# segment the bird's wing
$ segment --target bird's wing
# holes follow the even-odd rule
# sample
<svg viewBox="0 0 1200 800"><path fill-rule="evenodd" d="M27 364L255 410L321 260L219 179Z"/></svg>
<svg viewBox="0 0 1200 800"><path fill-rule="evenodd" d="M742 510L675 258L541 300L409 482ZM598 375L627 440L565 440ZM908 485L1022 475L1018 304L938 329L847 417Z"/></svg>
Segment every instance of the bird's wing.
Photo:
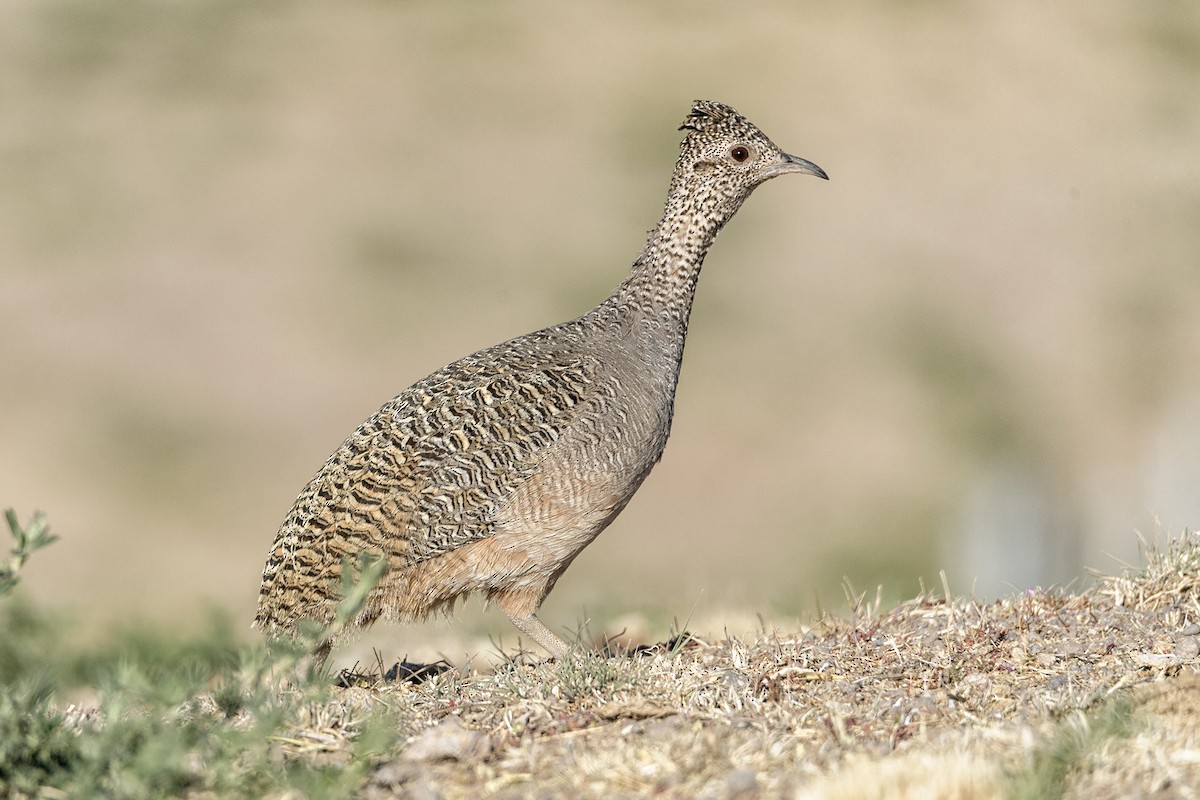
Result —
<svg viewBox="0 0 1200 800"><path fill-rule="evenodd" d="M264 572L264 597L279 574L296 571L295 577L340 574L341 559L363 552L382 553L393 568L415 564L491 535L495 512L536 470L544 454L578 418L589 401L600 363L594 355L564 347L561 338L547 338L539 331L477 353L446 366L401 393L360 426L328 460L301 493L278 533Z"/></svg>

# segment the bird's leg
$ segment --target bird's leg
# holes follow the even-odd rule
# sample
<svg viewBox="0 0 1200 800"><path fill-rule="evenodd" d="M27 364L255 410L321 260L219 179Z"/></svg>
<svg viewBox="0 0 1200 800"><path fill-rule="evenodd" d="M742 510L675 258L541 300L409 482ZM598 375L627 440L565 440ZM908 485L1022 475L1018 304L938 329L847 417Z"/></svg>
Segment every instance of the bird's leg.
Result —
<svg viewBox="0 0 1200 800"><path fill-rule="evenodd" d="M535 641L551 654L554 658L561 659L565 657L570 649L566 642L556 635L532 613L518 614L505 610L505 614L515 627Z"/></svg>

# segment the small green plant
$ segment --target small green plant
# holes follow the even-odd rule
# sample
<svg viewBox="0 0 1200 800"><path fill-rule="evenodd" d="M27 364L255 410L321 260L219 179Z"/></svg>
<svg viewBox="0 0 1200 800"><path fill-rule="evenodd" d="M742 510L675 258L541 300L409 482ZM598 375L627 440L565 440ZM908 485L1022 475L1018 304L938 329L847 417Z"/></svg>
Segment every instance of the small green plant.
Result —
<svg viewBox="0 0 1200 800"><path fill-rule="evenodd" d="M32 553L56 541L58 536L51 534L43 513L37 511L23 528L14 510L10 508L6 510L5 515L9 529L15 541L11 557L8 562L0 565L0 598L11 593L20 580L19 573Z"/></svg>
<svg viewBox="0 0 1200 800"><path fill-rule="evenodd" d="M1033 755L1031 764L1023 771L1013 776L1006 796L1012 800L1019 800L1063 797L1070 775L1086 768L1086 760L1095 755L1104 744L1113 739L1125 739L1132 735L1135 725L1132 709L1127 701L1119 699L1108 702L1089 715L1079 712L1060 723L1057 729Z"/></svg>
<svg viewBox="0 0 1200 800"><path fill-rule="evenodd" d="M204 796L225 798L304 797L316 800L357 796L377 764L394 752L403 733L396 716L384 704L358 705L344 702L326 680L282 688L269 676L281 670L263 644L240 643L227 619L217 617L205 628L183 632L144 625L112 631L96 643L82 643L59 618L13 604L0 607L0 798L75 797L139 798ZM68 704L82 688L92 698L85 709Z"/></svg>
<svg viewBox="0 0 1200 800"><path fill-rule="evenodd" d="M388 566L383 556L362 551L355 560L348 556L341 560L341 573L340 600L335 610L334 620L326 626L311 620L301 620L296 636L276 638L271 644L274 657L272 665L292 672L306 681L321 679L322 662L348 626L352 626L364 609L369 595L382 579Z"/></svg>
<svg viewBox="0 0 1200 800"><path fill-rule="evenodd" d="M342 599L335 612L336 621L327 634L330 638L335 636L356 618L361 613L372 590L376 587L386 571L387 565L382 555L364 552L359 554L357 564L353 564L349 557L343 558L341 574L342 578L341 595Z"/></svg>

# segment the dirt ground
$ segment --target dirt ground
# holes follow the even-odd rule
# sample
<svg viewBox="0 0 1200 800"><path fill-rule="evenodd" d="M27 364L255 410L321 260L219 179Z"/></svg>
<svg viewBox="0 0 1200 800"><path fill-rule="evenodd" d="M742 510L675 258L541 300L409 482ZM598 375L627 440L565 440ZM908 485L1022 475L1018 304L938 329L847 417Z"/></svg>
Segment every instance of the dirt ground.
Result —
<svg viewBox="0 0 1200 800"><path fill-rule="evenodd" d="M519 660L481 671L463 664L418 682L389 683L364 675L331 704L313 709L311 723L281 747L289 758L344 758L356 713L387 708L410 733L399 752L381 759L365 791L368 797L526 797L897 798L1196 797L1200 783L1200 537L1191 534L1150 555L1146 570L1105 577L1086 592L1030 591L990 604L925 594L887 610L860 597L851 616L829 617L798 631L763 630L755 639L690 636L631 655L572 657L558 663Z"/></svg>

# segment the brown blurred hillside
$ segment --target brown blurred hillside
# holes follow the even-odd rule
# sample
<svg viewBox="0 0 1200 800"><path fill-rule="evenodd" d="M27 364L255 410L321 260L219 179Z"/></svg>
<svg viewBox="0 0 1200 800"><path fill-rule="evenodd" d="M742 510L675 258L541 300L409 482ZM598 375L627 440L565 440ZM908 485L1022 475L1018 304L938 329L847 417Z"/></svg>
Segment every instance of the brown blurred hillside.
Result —
<svg viewBox="0 0 1200 800"><path fill-rule="evenodd" d="M671 444L662 463L623 517L580 558L546 605L552 627L636 609L681 616L733 607L788 616L841 600L840 579L905 597L946 569L957 592L1066 581L1134 551L1135 531L1200 525L1200 91L1200 6L1183 3L764 3L618 4L204 3L15 0L0 8L0 505L45 510L63 540L29 569L27 592L101 620L126 611L187 618L212 602L249 621L265 549L294 495L345 435L387 399L434 368L477 348L584 312L621 278L658 216L679 139L675 127L695 97L734 104L784 148L821 164L832 181L780 180L759 190L710 253L694 313Z"/></svg>

